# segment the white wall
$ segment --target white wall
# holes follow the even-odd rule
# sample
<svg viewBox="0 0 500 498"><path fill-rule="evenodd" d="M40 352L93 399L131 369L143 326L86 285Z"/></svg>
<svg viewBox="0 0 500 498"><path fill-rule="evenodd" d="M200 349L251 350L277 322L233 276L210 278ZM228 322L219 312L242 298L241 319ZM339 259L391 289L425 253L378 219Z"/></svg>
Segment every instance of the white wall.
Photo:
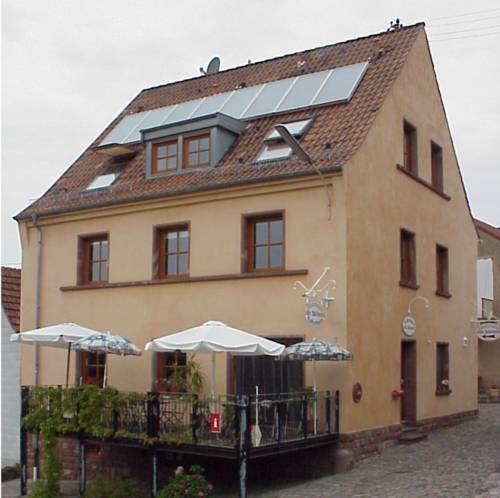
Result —
<svg viewBox="0 0 500 498"><path fill-rule="evenodd" d="M482 312L482 298L493 300L494 299L493 286L493 261L491 257L487 259L481 259L477 261L477 300L478 298L477 316L481 318Z"/></svg>
<svg viewBox="0 0 500 498"><path fill-rule="evenodd" d="M1 466L12 465L19 462L20 402L20 346L10 342L10 335L15 332L11 325L2 306L1 324L2 328L1 347L1 372L2 376L1 383Z"/></svg>

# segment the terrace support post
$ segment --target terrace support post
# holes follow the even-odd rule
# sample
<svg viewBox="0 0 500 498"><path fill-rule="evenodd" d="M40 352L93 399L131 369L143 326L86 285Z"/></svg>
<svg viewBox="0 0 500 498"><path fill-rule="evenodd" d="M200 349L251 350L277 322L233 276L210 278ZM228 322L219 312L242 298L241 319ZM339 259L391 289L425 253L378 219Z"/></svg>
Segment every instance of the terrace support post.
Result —
<svg viewBox="0 0 500 498"><path fill-rule="evenodd" d="M326 411L327 429L329 436L331 433L331 393L330 391L326 391L325 398L326 396Z"/></svg>
<svg viewBox="0 0 500 498"><path fill-rule="evenodd" d="M282 428L283 406L283 402L281 398L281 394L280 394L278 399L277 412L277 443L279 444L281 443L282 435Z"/></svg>
<svg viewBox="0 0 500 498"><path fill-rule="evenodd" d="M192 407L191 418L192 432L192 436L194 444L198 443L197 421L198 415L198 395L194 394L193 397Z"/></svg>
<svg viewBox="0 0 500 498"><path fill-rule="evenodd" d="M239 411L239 427L238 450L239 485L239 498L247 498L247 464L250 438L249 423L249 404L247 395L238 397L237 404Z"/></svg>
<svg viewBox="0 0 500 498"><path fill-rule="evenodd" d="M20 495L23 496L27 494L27 432L23 426L23 419L28 413L28 404L29 388L26 386L21 386L21 399L20 422Z"/></svg>
<svg viewBox="0 0 500 498"><path fill-rule="evenodd" d="M152 454L152 472L151 493L151 497L155 497L158 491L158 453L156 449L153 449Z"/></svg>
<svg viewBox="0 0 500 498"><path fill-rule="evenodd" d="M84 494L86 487L86 452L85 443L82 437L80 435L79 442L79 488L80 494Z"/></svg>
<svg viewBox="0 0 500 498"><path fill-rule="evenodd" d="M302 413L303 429L303 433L304 439L307 439L308 435L307 422L307 417L308 399L308 395L304 394L302 398Z"/></svg>
<svg viewBox="0 0 500 498"><path fill-rule="evenodd" d="M340 433L340 399L339 392L338 389L335 393L335 433L338 434Z"/></svg>
<svg viewBox="0 0 500 498"><path fill-rule="evenodd" d="M148 392L147 395L147 429L149 437L158 437L159 431L159 398L157 393Z"/></svg>

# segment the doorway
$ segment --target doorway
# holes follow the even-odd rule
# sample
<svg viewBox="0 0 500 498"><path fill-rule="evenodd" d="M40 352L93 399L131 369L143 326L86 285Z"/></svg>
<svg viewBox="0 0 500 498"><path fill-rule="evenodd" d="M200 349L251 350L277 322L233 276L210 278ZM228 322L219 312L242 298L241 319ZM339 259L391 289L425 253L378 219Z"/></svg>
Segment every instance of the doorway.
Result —
<svg viewBox="0 0 500 498"><path fill-rule="evenodd" d="M416 390L417 384L416 380L417 376L416 347L416 342L404 340L401 344L401 387L404 391L404 395L401 400L401 423L411 424L416 424Z"/></svg>
<svg viewBox="0 0 500 498"><path fill-rule="evenodd" d="M274 357L268 356L234 356L232 359L232 384L230 392L249 395L255 393L255 386L259 386L259 392L263 394L282 393L297 391L303 389L303 362L295 360L278 360ZM277 338L273 337L272 340L287 346L301 341L303 338Z"/></svg>

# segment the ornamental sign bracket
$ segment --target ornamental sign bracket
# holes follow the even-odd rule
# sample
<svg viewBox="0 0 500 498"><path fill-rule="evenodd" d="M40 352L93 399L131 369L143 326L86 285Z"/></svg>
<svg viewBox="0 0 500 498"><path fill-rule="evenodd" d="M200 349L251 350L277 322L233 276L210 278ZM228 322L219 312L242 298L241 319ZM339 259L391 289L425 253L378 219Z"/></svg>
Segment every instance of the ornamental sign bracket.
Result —
<svg viewBox="0 0 500 498"><path fill-rule="evenodd" d="M296 281L293 286L293 289L296 290L300 287L302 290L302 295L305 299L305 318L311 325L320 325L323 321L326 314L326 310L335 298L329 295L330 290L335 289L336 285L335 280L328 280L324 286L320 288L320 283L325 276L330 271L330 267L325 267L322 273L310 288L308 288L300 281Z"/></svg>
<svg viewBox="0 0 500 498"><path fill-rule="evenodd" d="M408 307L407 315L403 318L402 325L402 329L405 336L409 337L413 337L416 332L416 321L413 317L411 313L411 308L412 304L418 300L424 301L426 310L430 307L430 303L428 299L422 296L417 296L411 300Z"/></svg>

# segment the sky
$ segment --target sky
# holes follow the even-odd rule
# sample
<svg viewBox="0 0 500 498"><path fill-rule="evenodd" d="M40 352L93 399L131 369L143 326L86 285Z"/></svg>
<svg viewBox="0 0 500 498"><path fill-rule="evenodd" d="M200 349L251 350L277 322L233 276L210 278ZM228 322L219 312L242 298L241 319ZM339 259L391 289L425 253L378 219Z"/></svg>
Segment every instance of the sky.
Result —
<svg viewBox="0 0 500 498"><path fill-rule="evenodd" d="M500 227L500 156L497 149L500 135L500 5L497 0L425 0L403 2L399 0L356 0L349 2L330 0L229 0L186 0L182 2L157 0L2 0L2 170L1 265L19 266L21 261L17 224L11 218L45 192L79 155L141 89L198 75L214 55L220 56L222 69L328 44L385 30L396 17L406 25L425 20L437 75L473 216Z"/></svg>

